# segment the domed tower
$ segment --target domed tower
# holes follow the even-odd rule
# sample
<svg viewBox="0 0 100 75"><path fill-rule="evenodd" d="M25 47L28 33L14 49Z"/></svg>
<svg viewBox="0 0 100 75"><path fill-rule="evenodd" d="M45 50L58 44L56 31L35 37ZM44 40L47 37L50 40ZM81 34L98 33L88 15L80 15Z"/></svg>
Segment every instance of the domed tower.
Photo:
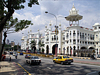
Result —
<svg viewBox="0 0 100 75"><path fill-rule="evenodd" d="M65 19L69 21L69 25L72 26L79 26L79 20L81 20L83 16L82 16L78 14L78 10L76 10L75 6L74 8L74 3L73 6L71 10L70 9L70 13L69 16L65 17Z"/></svg>

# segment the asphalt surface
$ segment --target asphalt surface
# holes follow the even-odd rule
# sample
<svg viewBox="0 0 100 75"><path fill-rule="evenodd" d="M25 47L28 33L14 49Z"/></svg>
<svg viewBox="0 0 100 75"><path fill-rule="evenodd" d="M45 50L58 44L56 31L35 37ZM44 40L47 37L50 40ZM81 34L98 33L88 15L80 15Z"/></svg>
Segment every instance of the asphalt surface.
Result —
<svg viewBox="0 0 100 75"><path fill-rule="evenodd" d="M44 58L40 57L41 61L41 64L39 65L31 65L31 66L25 62L25 58L24 55L20 56L22 55L18 55L18 59L14 59L16 58L13 56L12 57L13 60L12 61L21 65L22 66L20 70L21 71L25 74L22 75L26 75L27 73L31 75L86 75L86 74L91 72L100 70L100 66L96 65L85 64L77 63L73 63L70 65L66 65L56 64L52 62L52 59ZM86 61L91 62L93 61L94 62L100 62L100 60L94 60L82 59L78 59L74 58L74 61L81 61L85 62L83 61L88 62Z"/></svg>

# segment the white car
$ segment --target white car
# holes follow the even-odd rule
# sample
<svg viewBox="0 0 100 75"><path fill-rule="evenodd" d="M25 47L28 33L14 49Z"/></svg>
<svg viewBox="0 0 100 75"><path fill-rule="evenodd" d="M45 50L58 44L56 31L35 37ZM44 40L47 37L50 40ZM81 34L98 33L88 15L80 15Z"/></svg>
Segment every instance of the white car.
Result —
<svg viewBox="0 0 100 75"><path fill-rule="evenodd" d="M26 58L26 63L29 63L30 65L33 64L40 64L41 63L41 59L40 59L36 56L31 56Z"/></svg>
<svg viewBox="0 0 100 75"><path fill-rule="evenodd" d="M15 56L17 53L18 52L13 52L13 56Z"/></svg>

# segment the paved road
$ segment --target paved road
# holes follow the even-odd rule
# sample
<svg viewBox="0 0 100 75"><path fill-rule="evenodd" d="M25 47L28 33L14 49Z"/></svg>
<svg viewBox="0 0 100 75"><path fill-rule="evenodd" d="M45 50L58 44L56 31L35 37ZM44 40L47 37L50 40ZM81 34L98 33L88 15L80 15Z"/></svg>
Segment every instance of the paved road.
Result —
<svg viewBox="0 0 100 75"><path fill-rule="evenodd" d="M68 65L54 64L52 61L52 59L43 58L39 58L43 61L42 62L40 65L34 65L30 66L29 64L26 64L24 56L20 56L19 54L18 59L14 60L11 61L13 61L20 64L20 65L32 75L86 75L87 73L95 71L100 70L100 66L94 65L85 64L75 63L70 64L72 65ZM81 61L79 60L84 61L92 61L90 60L84 60L86 59L83 60L79 59L81 60L77 59L73 59L76 61ZM13 55L12 58L14 59Z"/></svg>

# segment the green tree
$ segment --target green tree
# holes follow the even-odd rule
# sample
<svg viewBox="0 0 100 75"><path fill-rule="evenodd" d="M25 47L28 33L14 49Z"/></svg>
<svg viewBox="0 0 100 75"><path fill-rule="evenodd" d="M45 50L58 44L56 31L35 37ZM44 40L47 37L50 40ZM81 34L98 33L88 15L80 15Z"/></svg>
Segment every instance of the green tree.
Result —
<svg viewBox="0 0 100 75"><path fill-rule="evenodd" d="M10 50L11 49L11 45L5 44L4 49L6 50Z"/></svg>
<svg viewBox="0 0 100 75"><path fill-rule="evenodd" d="M45 45L40 41L42 40L39 40L38 45L39 45L39 49Z"/></svg>
<svg viewBox="0 0 100 75"><path fill-rule="evenodd" d="M4 39L3 39L3 45L2 45L2 49L1 48L0 57L1 57L5 45L5 40L6 40L7 34L14 33L20 31L20 30L24 29L30 26L29 25L33 25L33 23L31 23L31 21L28 21L28 20L20 20L19 22L17 18L13 19L13 17L10 18L11 19L6 22L6 25L4 26L4 29L3 32L4 32ZM1 59L1 58L0 59Z"/></svg>
<svg viewBox="0 0 100 75"><path fill-rule="evenodd" d="M30 44L31 44L31 49L34 50L34 54L36 50L36 49L35 45L36 47L36 41L34 40L32 40Z"/></svg>
<svg viewBox="0 0 100 75"><path fill-rule="evenodd" d="M0 32L1 32L6 24L7 20L9 20L11 16L12 16L16 9L17 10L24 9L25 6L24 5L25 2L28 1L28 7L33 7L31 6L36 4L39 5L38 0L0 0Z"/></svg>
<svg viewBox="0 0 100 75"><path fill-rule="evenodd" d="M36 4L39 5L38 0L0 0L0 33L2 34L1 32L2 32L3 29L4 29L4 28L7 24L6 24L8 20L10 20L11 19L11 17L15 11L16 10L24 9L24 4L25 2L28 1L28 5L29 7L32 7L32 5L35 5ZM24 26L24 22L25 24L30 23L29 21L26 20L26 21L25 20L21 20L21 22L16 24L16 26L15 26L15 31L19 31L19 30L22 30L23 28L27 28L27 26L26 25ZM4 32L4 36L5 36L3 41L2 49L0 49L0 60L1 60L1 55L2 55L3 49L5 44L5 41L7 36L7 31ZM0 46L2 42L1 41L2 39L1 36L0 37L1 39L0 39ZM17 21L18 19L14 20ZM13 23L12 25L14 25ZM22 24L22 26L20 24ZM20 27L22 27L20 28ZM21 29L22 28L22 29ZM0 48L1 48L1 47Z"/></svg>
<svg viewBox="0 0 100 75"><path fill-rule="evenodd" d="M42 48L42 53L44 53L44 48Z"/></svg>

